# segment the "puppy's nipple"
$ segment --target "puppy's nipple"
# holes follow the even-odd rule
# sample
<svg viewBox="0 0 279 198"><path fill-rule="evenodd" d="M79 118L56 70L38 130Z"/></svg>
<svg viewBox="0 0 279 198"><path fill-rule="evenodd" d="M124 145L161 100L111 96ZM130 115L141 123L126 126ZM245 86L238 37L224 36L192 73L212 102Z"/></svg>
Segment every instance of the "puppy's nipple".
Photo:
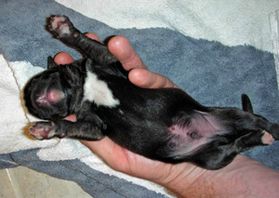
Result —
<svg viewBox="0 0 279 198"><path fill-rule="evenodd" d="M65 96L65 95L62 91L56 90L50 90L47 94L47 98L49 102L54 103L56 103L63 99Z"/></svg>

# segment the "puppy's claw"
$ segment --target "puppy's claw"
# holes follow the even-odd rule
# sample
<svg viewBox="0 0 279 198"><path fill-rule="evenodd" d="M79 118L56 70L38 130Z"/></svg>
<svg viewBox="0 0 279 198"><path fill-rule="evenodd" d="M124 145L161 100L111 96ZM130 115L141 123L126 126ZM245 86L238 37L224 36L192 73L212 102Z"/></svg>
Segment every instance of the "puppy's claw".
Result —
<svg viewBox="0 0 279 198"><path fill-rule="evenodd" d="M30 127L29 130L29 134L33 137L40 140L44 139L48 139L54 136L55 134L56 127L55 127L54 123L50 122L33 122Z"/></svg>

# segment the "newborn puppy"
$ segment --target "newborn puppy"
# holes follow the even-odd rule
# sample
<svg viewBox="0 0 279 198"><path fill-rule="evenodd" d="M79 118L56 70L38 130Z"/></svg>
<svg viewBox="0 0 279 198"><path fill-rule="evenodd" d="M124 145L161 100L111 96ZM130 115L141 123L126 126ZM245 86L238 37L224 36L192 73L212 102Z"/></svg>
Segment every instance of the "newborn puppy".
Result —
<svg viewBox="0 0 279 198"><path fill-rule="evenodd" d="M254 114L248 96L242 95L243 110L234 108L207 107L200 104L180 89L172 88L150 89L139 88L130 83L127 77L127 72L123 70L120 62L111 55L106 46L86 37L77 30L66 16L50 16L47 21L47 30L55 37L69 46L75 48L83 54L84 58L73 63L61 66L56 66L51 57L48 61L48 69L33 77L24 88L24 97L25 103L30 113L42 119L49 120L45 122L34 122L29 129L30 134L39 139L47 139L55 137L71 137L79 139L99 140L107 136L120 145L132 151L152 159L170 163L190 162L207 169L219 169L229 164L238 153L258 145L267 145L279 139L279 125L269 121L261 116ZM76 122L67 121L63 119L70 114L76 114L77 118Z"/></svg>

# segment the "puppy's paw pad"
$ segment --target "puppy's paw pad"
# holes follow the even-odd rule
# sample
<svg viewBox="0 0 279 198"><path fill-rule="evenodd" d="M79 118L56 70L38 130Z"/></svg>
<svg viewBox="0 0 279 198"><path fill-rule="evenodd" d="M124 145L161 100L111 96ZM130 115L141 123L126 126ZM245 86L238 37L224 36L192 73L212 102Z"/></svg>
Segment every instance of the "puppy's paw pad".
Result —
<svg viewBox="0 0 279 198"><path fill-rule="evenodd" d="M33 122L35 123L31 123L31 125L29 129L29 134L35 138L40 140L44 139L48 139L54 136L55 134L55 125L53 123L49 122Z"/></svg>
<svg viewBox="0 0 279 198"><path fill-rule="evenodd" d="M47 28L53 35L57 37L61 37L69 35L72 33L73 26L68 17L64 16L56 15L51 15L47 20Z"/></svg>
<svg viewBox="0 0 279 198"><path fill-rule="evenodd" d="M263 144L267 144L268 145L272 144L275 140L271 134L266 131L263 131L263 134L261 139Z"/></svg>

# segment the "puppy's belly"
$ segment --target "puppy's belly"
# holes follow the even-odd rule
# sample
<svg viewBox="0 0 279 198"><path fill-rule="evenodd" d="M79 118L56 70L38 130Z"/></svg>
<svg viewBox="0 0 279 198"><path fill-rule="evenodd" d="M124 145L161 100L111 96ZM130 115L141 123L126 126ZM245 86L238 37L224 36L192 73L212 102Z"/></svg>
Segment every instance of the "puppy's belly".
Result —
<svg viewBox="0 0 279 198"><path fill-rule="evenodd" d="M180 126L176 124L169 127L169 132L171 135L171 137L167 144L168 149L168 157L177 158L182 158L187 156L192 155L204 145L205 145L211 142L214 138L214 133L211 132L213 131L207 132L206 136L204 131L200 131L195 128L186 126Z"/></svg>

